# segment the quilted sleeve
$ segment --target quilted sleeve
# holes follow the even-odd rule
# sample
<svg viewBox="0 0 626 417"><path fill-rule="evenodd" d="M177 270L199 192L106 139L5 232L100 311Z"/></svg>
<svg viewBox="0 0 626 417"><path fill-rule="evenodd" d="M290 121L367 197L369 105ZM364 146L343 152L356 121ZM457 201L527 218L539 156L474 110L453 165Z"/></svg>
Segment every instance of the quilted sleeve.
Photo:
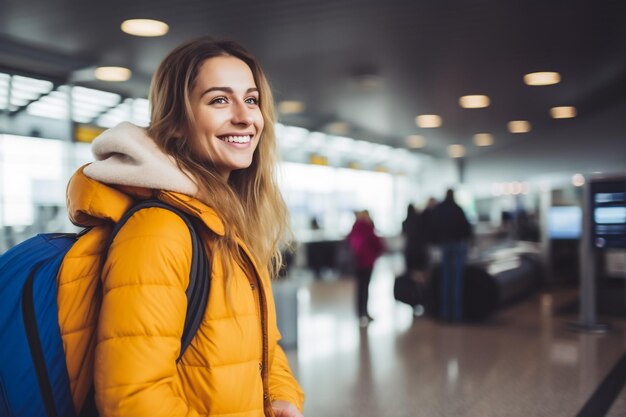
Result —
<svg viewBox="0 0 626 417"><path fill-rule="evenodd" d="M276 344L274 351L273 358L269 372L269 386L272 397L272 401L277 400L282 400L290 402L298 407L302 413L304 400L304 394L301 388L291 372L286 355L280 345Z"/></svg>
<svg viewBox="0 0 626 417"><path fill-rule="evenodd" d="M137 416L155 417L164 416L198 416L197 412L191 409L176 389L176 360L179 354L187 303L185 292L188 283L191 258L191 241L190 234L183 220L170 211L157 208L148 208L140 211L131 217L118 234L110 249L103 271L103 300L98 325L95 370L96 401L101 417Z"/></svg>

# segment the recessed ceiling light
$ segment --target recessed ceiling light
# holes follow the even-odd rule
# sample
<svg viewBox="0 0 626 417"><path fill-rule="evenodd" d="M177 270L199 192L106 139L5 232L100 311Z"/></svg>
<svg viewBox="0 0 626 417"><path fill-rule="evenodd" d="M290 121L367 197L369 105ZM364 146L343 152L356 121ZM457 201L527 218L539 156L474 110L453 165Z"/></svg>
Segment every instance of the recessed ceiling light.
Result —
<svg viewBox="0 0 626 417"><path fill-rule="evenodd" d="M440 116L432 114L426 114L417 116L415 120L418 127L425 128L434 128L442 126L442 119Z"/></svg>
<svg viewBox="0 0 626 417"><path fill-rule="evenodd" d="M531 129L531 125L528 121L522 120L514 120L516 121L511 121L507 124L508 130L512 133L526 133L530 131Z"/></svg>
<svg viewBox="0 0 626 417"><path fill-rule="evenodd" d="M550 109L550 113L551 117L557 119L572 118L576 117L577 113L576 108L572 106L560 106L558 107L554 107Z"/></svg>
<svg viewBox="0 0 626 417"><path fill-rule="evenodd" d="M349 134L350 130L350 126L347 122L341 121L335 121L337 122L328 123L330 124L326 125L326 129L329 133L337 135L345 135Z"/></svg>
<svg viewBox="0 0 626 417"><path fill-rule="evenodd" d="M465 148L463 145L457 144L452 144L454 145L449 145L447 148L447 152L450 157L453 158L460 158L465 156Z"/></svg>
<svg viewBox="0 0 626 417"><path fill-rule="evenodd" d="M467 95L459 98L459 103L461 107L466 108L484 108L490 106L490 100L488 96L484 95Z"/></svg>
<svg viewBox="0 0 626 417"><path fill-rule="evenodd" d="M425 138L423 136L419 135L411 135L406 138L406 143L409 148L416 149L423 148L426 144Z"/></svg>
<svg viewBox="0 0 626 417"><path fill-rule="evenodd" d="M148 19L131 19L124 21L121 25L121 30L126 33L131 35L145 37L156 37L165 35L169 31L169 26L165 23L160 21Z"/></svg>
<svg viewBox="0 0 626 417"><path fill-rule="evenodd" d="M573 175L571 180L572 184L576 187L580 187L584 185L585 183L585 179L583 175L579 173Z"/></svg>
<svg viewBox="0 0 626 417"><path fill-rule="evenodd" d="M532 86L541 86L557 84L561 81L561 75L557 72L535 72L524 75L524 80L525 84Z"/></svg>
<svg viewBox="0 0 626 417"><path fill-rule="evenodd" d="M299 101L291 100L284 100L279 103L278 108L279 112L283 114L297 114L303 112L305 107L303 102Z"/></svg>
<svg viewBox="0 0 626 417"><path fill-rule="evenodd" d="M481 147L487 146L491 146L493 143L493 135L489 133L478 133L473 136L473 140L475 145Z"/></svg>
<svg viewBox="0 0 626 417"><path fill-rule="evenodd" d="M120 82L129 80L132 73L128 68L120 67L100 67L96 68L94 72L96 79L104 81Z"/></svg>

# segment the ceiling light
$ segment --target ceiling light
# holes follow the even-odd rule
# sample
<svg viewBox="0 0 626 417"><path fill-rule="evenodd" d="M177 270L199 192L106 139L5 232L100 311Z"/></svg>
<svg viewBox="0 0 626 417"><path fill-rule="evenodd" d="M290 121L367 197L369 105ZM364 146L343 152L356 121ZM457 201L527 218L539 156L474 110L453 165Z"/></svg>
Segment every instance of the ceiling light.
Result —
<svg viewBox="0 0 626 417"><path fill-rule="evenodd" d="M350 130L350 125L346 122L341 121L338 121L330 123L326 126L327 131L332 134L339 135L345 135L349 134Z"/></svg>
<svg viewBox="0 0 626 417"><path fill-rule="evenodd" d="M12 95L11 97L10 104L14 106L21 107L27 104L32 101L31 99L24 97L19 97Z"/></svg>
<svg viewBox="0 0 626 417"><path fill-rule="evenodd" d="M526 133L530 131L531 129L531 125L528 121L522 120L517 120L515 121L511 121L507 124L508 130L512 133Z"/></svg>
<svg viewBox="0 0 626 417"><path fill-rule="evenodd" d="M131 105L133 110L131 111L132 117L132 122L140 126L145 127L149 126L150 118L150 107L148 99L139 98L133 100Z"/></svg>
<svg viewBox="0 0 626 417"><path fill-rule="evenodd" d="M99 90L87 88L79 86L72 87L72 99L75 104L82 106L88 104L96 105L100 107L110 107L118 104L121 100L121 96L117 94Z"/></svg>
<svg viewBox="0 0 626 417"><path fill-rule="evenodd" d="M523 77L525 84L532 86L541 86L557 84L561 81L561 75L557 72L536 72L527 74Z"/></svg>
<svg viewBox="0 0 626 417"><path fill-rule="evenodd" d="M573 175L571 180L572 184L576 187L582 187L585 183L585 179L583 175L579 173Z"/></svg>
<svg viewBox="0 0 626 417"><path fill-rule="evenodd" d="M477 146L483 147L485 146L489 146L493 144L493 135L489 133L478 133L473 136L474 144Z"/></svg>
<svg viewBox="0 0 626 417"><path fill-rule="evenodd" d="M39 94L45 94L52 90L53 86L53 83L49 81L36 79L32 78L19 76L15 75L12 80L11 88L14 90L18 90L31 92L35 92Z"/></svg>
<svg viewBox="0 0 626 417"><path fill-rule="evenodd" d="M457 144L452 144L454 145L449 145L447 148L448 155L452 158L460 158L465 156L465 148L463 145Z"/></svg>
<svg viewBox="0 0 626 417"><path fill-rule="evenodd" d="M557 119L572 118L576 117L577 113L576 108L572 106L561 106L559 107L554 107L550 109L550 113L551 117Z"/></svg>
<svg viewBox="0 0 626 417"><path fill-rule="evenodd" d="M283 114L297 114L303 112L305 107L303 102L299 101L290 100L280 101L278 108L279 112Z"/></svg>
<svg viewBox="0 0 626 417"><path fill-rule="evenodd" d="M131 76L132 72L128 68L120 67L115 67L100 67L96 68L94 73L96 79L104 81L118 82L127 81Z"/></svg>
<svg viewBox="0 0 626 417"><path fill-rule="evenodd" d="M422 148L425 146L426 142L424 137L420 135L411 135L406 138L406 143L409 148L416 149Z"/></svg>
<svg viewBox="0 0 626 417"><path fill-rule="evenodd" d="M434 128L442 126L442 120L440 116L432 114L426 114L417 116L415 120L417 125L422 128Z"/></svg>
<svg viewBox="0 0 626 417"><path fill-rule="evenodd" d="M145 37L156 37L165 35L169 31L169 26L165 23L160 21L148 19L131 19L124 21L121 25L121 30L126 33L131 35Z"/></svg>
<svg viewBox="0 0 626 417"><path fill-rule="evenodd" d="M67 118L67 106L58 106L54 104L37 101L28 105L26 109L27 113L35 116L39 116L57 119L63 119Z"/></svg>
<svg viewBox="0 0 626 417"><path fill-rule="evenodd" d="M4 109L7 107L8 103L8 93L10 76L9 75L4 73L0 73L0 110Z"/></svg>
<svg viewBox="0 0 626 417"><path fill-rule="evenodd" d="M33 100L39 97L41 95L37 92L33 91L27 91L23 90L13 89L11 92L11 98L21 99L25 99L29 101Z"/></svg>
<svg viewBox="0 0 626 417"><path fill-rule="evenodd" d="M490 100L488 96L484 95L467 95L459 98L459 103L461 107L466 108L484 108L490 106Z"/></svg>

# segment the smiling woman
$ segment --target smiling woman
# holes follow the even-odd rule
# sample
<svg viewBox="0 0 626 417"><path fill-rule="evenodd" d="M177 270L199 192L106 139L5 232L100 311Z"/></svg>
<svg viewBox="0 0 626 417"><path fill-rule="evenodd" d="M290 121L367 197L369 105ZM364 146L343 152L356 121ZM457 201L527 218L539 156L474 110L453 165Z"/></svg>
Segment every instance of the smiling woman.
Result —
<svg viewBox="0 0 626 417"><path fill-rule="evenodd" d="M193 145L198 155L205 155L226 180L230 175L231 171L246 168L251 164L253 155L264 126L264 122L259 103L259 92L250 68L240 59L229 56L221 56L206 60L200 68L197 81L191 95L192 110L196 126Z"/></svg>
<svg viewBox="0 0 626 417"><path fill-rule="evenodd" d="M211 258L210 298L195 337L179 359L181 340L186 319L188 274L194 257L187 227L179 218L163 208L146 208L131 217L113 241L102 272L103 296L95 343L95 395L99 416L203 416L226 415L302 417L303 394L280 347L270 280L281 266L280 248L288 234L287 210L274 178L276 151L272 97L266 78L256 60L237 43L201 38L179 46L164 59L154 75L150 93L152 108L150 127L145 130L126 122L105 132L95 140L92 148L97 161L80 169L69 184L68 197L72 219L77 223L88 224L105 233L110 220L116 221L134 202L153 197L194 216L204 248ZM71 380L90 377L90 370L83 369L81 356L66 354ZM88 344L71 338L71 330L61 324L68 352L76 352L75 344ZM86 392L74 388L74 401L78 410L82 407ZM60 304L60 314L66 314L72 303ZM70 301L80 295L63 293Z"/></svg>

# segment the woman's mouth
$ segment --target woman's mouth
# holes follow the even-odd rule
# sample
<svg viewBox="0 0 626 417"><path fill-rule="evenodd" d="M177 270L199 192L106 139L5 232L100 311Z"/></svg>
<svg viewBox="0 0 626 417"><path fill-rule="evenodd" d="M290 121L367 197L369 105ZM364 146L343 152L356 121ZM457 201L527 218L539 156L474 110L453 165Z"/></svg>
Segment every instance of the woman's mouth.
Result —
<svg viewBox="0 0 626 417"><path fill-rule="evenodd" d="M230 143L237 143L242 144L249 143L251 140L252 136L250 135L226 135L222 136L218 136L218 139Z"/></svg>

